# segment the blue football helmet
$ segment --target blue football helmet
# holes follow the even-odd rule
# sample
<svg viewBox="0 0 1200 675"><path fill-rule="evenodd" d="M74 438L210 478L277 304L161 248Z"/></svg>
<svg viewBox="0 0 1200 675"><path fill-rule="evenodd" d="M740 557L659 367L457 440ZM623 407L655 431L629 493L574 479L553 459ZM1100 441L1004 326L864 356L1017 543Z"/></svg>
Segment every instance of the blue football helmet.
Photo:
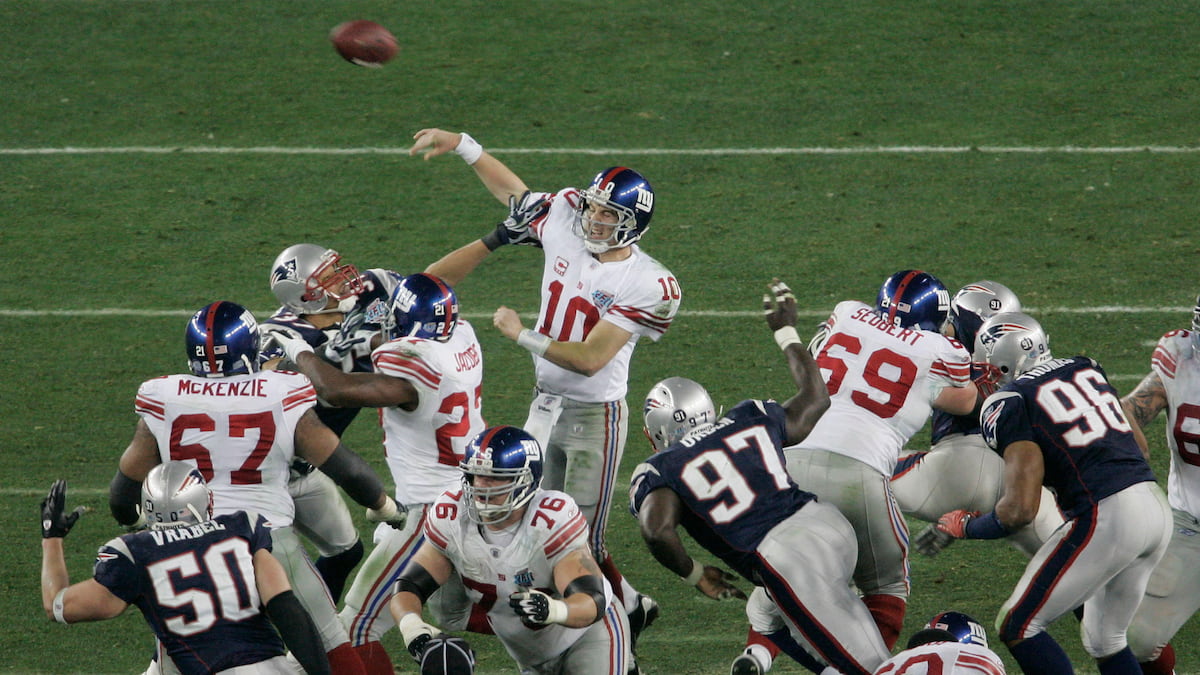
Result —
<svg viewBox="0 0 1200 675"><path fill-rule="evenodd" d="M451 337L459 317L459 305L453 289L438 277L421 272L403 278L394 289L391 298L391 323L389 334L392 339L403 337L415 337L445 342Z"/></svg>
<svg viewBox="0 0 1200 675"><path fill-rule="evenodd" d="M969 616L959 612L950 611L941 613L933 617L926 625L925 629L938 629L946 631L953 635L958 642L965 644L973 644L988 648L988 642L984 626Z"/></svg>
<svg viewBox="0 0 1200 675"><path fill-rule="evenodd" d="M575 216L575 234L583 239L588 250L593 253L602 253L611 249L627 246L637 241L648 228L654 210L654 192L648 181L636 171L623 167L612 167L598 173L589 187L582 192L582 199ZM618 217L616 223L595 219L591 211L593 207L613 210ZM608 234L601 239L592 232L597 227Z"/></svg>
<svg viewBox="0 0 1200 675"><path fill-rule="evenodd" d="M185 336L188 361L193 374L203 377L219 377L257 372L260 341L258 325L253 315L241 305L226 301L217 301L196 312L188 323Z"/></svg>
<svg viewBox="0 0 1200 675"><path fill-rule="evenodd" d="M1015 293L1003 285L993 281L984 280L967 285L958 291L951 300L949 312L949 321L955 332L954 337L970 352L974 351L976 336L983 321L998 313L1022 311L1021 304Z"/></svg>
<svg viewBox="0 0 1200 675"><path fill-rule="evenodd" d="M950 297L947 289L936 277L920 270L904 270L889 276L880 288L876 301L876 310L889 322L902 328L919 328L923 330L938 332L946 321L950 307Z"/></svg>
<svg viewBox="0 0 1200 675"><path fill-rule="evenodd" d="M473 522L485 524L502 522L532 499L540 484L543 466L540 444L531 434L517 427L502 425L489 428L477 435L467 446L464 459L460 464L463 474L462 480L468 515ZM476 480L480 477L505 481L496 485L476 485ZM503 497L501 501L495 502L496 497Z"/></svg>

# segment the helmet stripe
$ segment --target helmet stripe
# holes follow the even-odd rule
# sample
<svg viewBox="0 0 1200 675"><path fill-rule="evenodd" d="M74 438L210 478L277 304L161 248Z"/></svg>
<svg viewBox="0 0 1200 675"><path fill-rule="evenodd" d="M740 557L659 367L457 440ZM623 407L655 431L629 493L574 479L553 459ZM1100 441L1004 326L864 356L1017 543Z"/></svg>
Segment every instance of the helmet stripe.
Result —
<svg viewBox="0 0 1200 675"><path fill-rule="evenodd" d="M627 170L626 167L613 167L599 182L597 187L602 187L612 182L619 173Z"/></svg>
<svg viewBox="0 0 1200 675"><path fill-rule="evenodd" d="M897 286L893 296L889 299L888 322L895 324L896 315L899 309L899 299L904 296L904 292L909 284L914 278L922 273L920 270L910 270L900 282Z"/></svg>
<svg viewBox="0 0 1200 675"><path fill-rule="evenodd" d="M214 325L218 308L221 304L221 300L213 303L206 309L205 318L205 342L206 356L209 366L209 373L218 373L215 355L215 334Z"/></svg>

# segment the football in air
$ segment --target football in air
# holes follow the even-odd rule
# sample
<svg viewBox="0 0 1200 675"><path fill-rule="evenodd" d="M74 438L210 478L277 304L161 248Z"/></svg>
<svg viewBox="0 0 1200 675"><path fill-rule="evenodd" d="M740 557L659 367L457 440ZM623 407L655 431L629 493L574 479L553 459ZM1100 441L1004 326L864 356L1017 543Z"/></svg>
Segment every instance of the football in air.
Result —
<svg viewBox="0 0 1200 675"><path fill-rule="evenodd" d="M355 20L339 24L330 32L330 39L337 52L348 61L357 65L367 67L380 67L398 54L398 44L393 34L378 23L366 20Z"/></svg>

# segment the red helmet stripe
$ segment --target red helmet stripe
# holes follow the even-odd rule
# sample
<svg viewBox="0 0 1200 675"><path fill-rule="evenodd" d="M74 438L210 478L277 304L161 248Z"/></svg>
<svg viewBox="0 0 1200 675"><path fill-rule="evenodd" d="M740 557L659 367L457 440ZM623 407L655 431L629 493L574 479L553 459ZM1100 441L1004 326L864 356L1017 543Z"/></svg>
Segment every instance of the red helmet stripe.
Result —
<svg viewBox="0 0 1200 675"><path fill-rule="evenodd" d="M889 305L888 318L889 322L894 324L899 303L898 302L899 298L903 297L906 288L913 279L922 273L920 270L911 270L905 276L898 285L893 295L889 300Z"/></svg>
<svg viewBox="0 0 1200 675"><path fill-rule="evenodd" d="M218 373L215 357L214 323L217 310L221 303L221 301L212 303L206 310L205 315L205 343L206 355L209 365L209 373Z"/></svg>
<svg viewBox="0 0 1200 675"><path fill-rule="evenodd" d="M626 170L626 167L614 167L600 180L599 187L606 185L614 179L616 175Z"/></svg>

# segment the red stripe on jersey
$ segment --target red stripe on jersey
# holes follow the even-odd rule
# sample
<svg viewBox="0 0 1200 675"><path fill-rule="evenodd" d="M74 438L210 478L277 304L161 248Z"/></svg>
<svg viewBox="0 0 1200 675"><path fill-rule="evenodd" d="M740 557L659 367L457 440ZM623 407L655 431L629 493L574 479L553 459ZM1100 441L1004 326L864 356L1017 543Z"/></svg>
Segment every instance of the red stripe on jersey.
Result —
<svg viewBox="0 0 1200 675"><path fill-rule="evenodd" d="M970 378L970 366L968 362L948 362L940 360L933 363L931 367L931 373L938 376L945 377L955 382L961 382L965 384Z"/></svg>
<svg viewBox="0 0 1200 675"><path fill-rule="evenodd" d="M428 518L424 524L424 535L436 546L443 551L447 549L449 540L434 529L434 518Z"/></svg>
<svg viewBox="0 0 1200 675"><path fill-rule="evenodd" d="M433 389L439 388L442 377L441 373L424 360L418 357L406 356L393 353L382 353L375 357L376 370L387 374L392 375L406 379L413 379Z"/></svg>
<svg viewBox="0 0 1200 675"><path fill-rule="evenodd" d="M300 405L308 403L315 403L317 398L313 386L311 384L293 390L286 395L282 403L284 410L290 410Z"/></svg>
<svg viewBox="0 0 1200 675"><path fill-rule="evenodd" d="M138 395L135 400L135 411L148 414L159 419L165 419L165 407L161 402Z"/></svg>
<svg viewBox="0 0 1200 675"><path fill-rule="evenodd" d="M980 672L989 675L1004 675L1005 672L1003 668L992 660L980 655L969 653L964 651L960 653L956 663L956 673L960 668Z"/></svg>
<svg viewBox="0 0 1200 675"><path fill-rule="evenodd" d="M641 325L664 334L671 324L673 319L667 318L665 319L640 309L628 306L614 306L611 311L621 315Z"/></svg>
<svg viewBox="0 0 1200 675"><path fill-rule="evenodd" d="M576 515L559 533L546 543L544 547L544 551L547 558L552 558L563 550L567 544L568 544L582 532L586 530L587 524L581 513L577 513Z"/></svg>
<svg viewBox="0 0 1200 675"><path fill-rule="evenodd" d="M1177 363L1170 353L1160 346L1157 346L1153 353L1151 361L1155 365L1165 374L1174 379L1177 367Z"/></svg>

